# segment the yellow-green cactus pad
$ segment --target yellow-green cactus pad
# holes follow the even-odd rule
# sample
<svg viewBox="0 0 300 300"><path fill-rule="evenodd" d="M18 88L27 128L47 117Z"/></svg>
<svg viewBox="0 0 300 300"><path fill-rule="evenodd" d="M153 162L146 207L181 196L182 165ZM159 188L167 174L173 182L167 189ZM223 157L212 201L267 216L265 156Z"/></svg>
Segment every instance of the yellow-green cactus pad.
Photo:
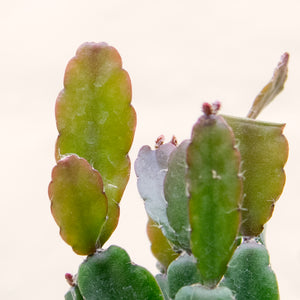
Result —
<svg viewBox="0 0 300 300"><path fill-rule="evenodd" d="M52 180L49 186L49 197L51 201L51 210L54 218L60 229L60 233L64 241L70 245L77 254L86 255L93 253L99 245L98 240L104 223L106 219L107 211L107 199L103 191L103 185L101 177L98 171L92 168L85 159L73 155L60 160L53 169L52 174Z"/></svg>
<svg viewBox="0 0 300 300"><path fill-rule="evenodd" d="M243 189L244 196L243 200L241 232L243 236L257 236L262 232L263 226L270 218L273 212L275 203L282 193L285 182L285 173L283 169L288 157L288 143L283 133L284 124L271 123L263 122L245 118L240 118L225 116L224 117L233 130L237 142L237 146L241 154L242 161Z"/></svg>
<svg viewBox="0 0 300 300"><path fill-rule="evenodd" d="M101 234L101 245L105 242L114 230L118 222L119 210L118 204L121 198L129 178L130 170L130 161L127 155L132 143L136 122L136 115L131 103L131 83L128 74L122 67L121 57L116 49L104 43L85 43L79 47L75 56L70 61L66 69L64 80L64 88L59 95L56 102L56 117L59 134L56 145L56 156L57 162L66 155L75 154L86 159L93 167L99 171L103 180L104 188L108 201L108 217Z"/></svg>
<svg viewBox="0 0 300 300"><path fill-rule="evenodd" d="M163 234L159 225L156 223L149 217L149 219L147 225L147 234L151 243L151 251L154 256L158 261L160 266L162 269L161 271L165 273L169 265L173 260L177 258L179 254L175 252L167 239Z"/></svg>

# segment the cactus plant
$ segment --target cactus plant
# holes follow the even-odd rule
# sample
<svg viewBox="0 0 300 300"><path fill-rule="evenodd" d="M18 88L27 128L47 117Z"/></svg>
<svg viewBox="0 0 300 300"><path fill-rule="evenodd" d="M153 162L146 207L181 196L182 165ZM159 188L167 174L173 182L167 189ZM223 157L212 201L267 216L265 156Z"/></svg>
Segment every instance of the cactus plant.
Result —
<svg viewBox="0 0 300 300"><path fill-rule="evenodd" d="M275 273L271 270L268 252L260 237L266 223L271 217L275 204L283 190L285 179L284 167L288 154L288 143L283 134L284 125L254 120L283 88L287 75L288 53L283 55L270 81L257 96L246 118L220 115L221 104L217 101L212 104L206 103L202 105L203 113L193 126L191 137L178 144L175 136L169 143L164 143L164 136L159 136L153 150L148 145L141 147L134 165L137 178L138 191L143 199L148 217L147 231L151 244L151 249L158 262L159 273L155 277L143 267L133 264L125 250L117 246L103 247L117 226L119 215L119 204L129 178L130 164L128 153L132 143L136 122L136 115L131 103L131 86L128 74L122 67L122 61L116 49L104 43L86 43L81 45L67 66L63 89L56 100L56 117L59 134L55 149L57 164L53 170L49 190L52 214L60 230L61 237L78 255L87 255L76 275L65 274L67 281L71 286L64 299L130 299L135 300L154 299L198 300L280 299Z"/></svg>

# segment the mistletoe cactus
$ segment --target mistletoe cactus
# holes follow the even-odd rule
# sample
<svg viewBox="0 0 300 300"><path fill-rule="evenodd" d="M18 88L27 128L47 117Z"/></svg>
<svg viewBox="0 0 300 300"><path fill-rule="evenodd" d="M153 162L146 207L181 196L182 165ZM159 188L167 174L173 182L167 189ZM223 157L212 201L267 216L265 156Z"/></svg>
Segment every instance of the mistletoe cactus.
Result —
<svg viewBox="0 0 300 300"><path fill-rule="evenodd" d="M131 103L131 86L128 74L122 67L121 59L116 49L104 43L84 43L78 50L67 66L63 88L56 101L56 119L59 134L55 149L56 165L53 170L49 191L52 215L60 229L61 238L79 255L87 255L76 275L66 274L66 278L71 287L64 299L119 299L154 300L158 299L193 300L233 300L273 300L280 299L276 277L270 266L269 255L261 236L266 222L271 218L275 203L282 192L285 181L284 167L288 154L288 143L283 134L284 125L254 120L283 88L287 75L288 53L283 55L270 81L257 96L246 118L227 116L219 113L221 105L218 101L202 104L202 114L193 127L191 136L179 144L174 136L167 144L162 135L156 140L155 149L147 145L142 147L135 162L138 190L144 201L149 220L147 226L152 252L158 261L159 273L155 277L143 267L133 264L125 250L117 246L103 247L117 226L119 215L119 204L128 181L130 172L130 161L128 155L133 139L137 117Z"/></svg>

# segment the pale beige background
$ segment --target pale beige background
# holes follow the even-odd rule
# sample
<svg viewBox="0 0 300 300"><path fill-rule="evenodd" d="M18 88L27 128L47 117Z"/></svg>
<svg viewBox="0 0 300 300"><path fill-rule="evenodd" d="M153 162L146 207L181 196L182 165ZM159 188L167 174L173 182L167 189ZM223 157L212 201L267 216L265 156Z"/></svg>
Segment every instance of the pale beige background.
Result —
<svg viewBox="0 0 300 300"><path fill-rule="evenodd" d="M267 110L261 115L260 119L277 122L287 122L285 133L290 143L290 157L286 167L287 179L285 190L276 207L272 220L269 224L267 241L273 267L277 275L283 300L300 300L299 283L300 262L299 219L299 165L300 143L299 137L300 59L300 1L253 0L191 1L162 0L82 1L54 0L50 1L32 0L1 1L0 10L0 95L1 105L0 116L1 156L0 179L0 289L1 299L62 299L69 286L64 281L64 272L75 273L83 257L77 257L59 236L57 227L50 213L47 191L51 170L54 165L54 145L57 135L54 116L54 105L57 94L61 90L65 66L81 43L87 41L105 41L117 48L132 79L133 91L133 103L138 115L138 125L131 154L132 162L136 157L138 149L144 144L153 144L156 137L164 132L168 140L174 134L181 140L189 137L191 128L199 115L202 101L220 100L223 104L223 113L245 116L254 97L269 79L282 53L287 50L291 55L288 81L285 90ZM133 173L122 202L119 227L106 245L117 244L127 249L133 261L146 267L155 274L155 261L150 253L148 241L145 232L146 216L136 188L136 179Z"/></svg>

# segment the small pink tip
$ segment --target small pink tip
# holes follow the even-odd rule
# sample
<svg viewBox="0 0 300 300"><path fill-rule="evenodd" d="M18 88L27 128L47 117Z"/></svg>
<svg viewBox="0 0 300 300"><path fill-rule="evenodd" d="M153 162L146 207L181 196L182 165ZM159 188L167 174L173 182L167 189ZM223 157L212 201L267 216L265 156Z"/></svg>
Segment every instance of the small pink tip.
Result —
<svg viewBox="0 0 300 300"><path fill-rule="evenodd" d="M203 113L207 116L210 116L213 112L211 104L210 104L206 102L204 104L203 102L202 109Z"/></svg>
<svg viewBox="0 0 300 300"><path fill-rule="evenodd" d="M286 64L288 63L289 57L289 53L285 52L281 57L281 64L287 65Z"/></svg>
<svg viewBox="0 0 300 300"><path fill-rule="evenodd" d="M221 105L222 104L218 101L216 101L211 104L207 103L208 102L203 103L202 108L203 113L207 116L213 115L217 114L220 109Z"/></svg>
<svg viewBox="0 0 300 300"><path fill-rule="evenodd" d="M74 286L74 284L73 275L69 273L66 273L65 276L66 281L67 281L70 286Z"/></svg>
<svg viewBox="0 0 300 300"><path fill-rule="evenodd" d="M221 105L220 101L215 101L212 105L213 113L215 114L220 110L221 106Z"/></svg>

